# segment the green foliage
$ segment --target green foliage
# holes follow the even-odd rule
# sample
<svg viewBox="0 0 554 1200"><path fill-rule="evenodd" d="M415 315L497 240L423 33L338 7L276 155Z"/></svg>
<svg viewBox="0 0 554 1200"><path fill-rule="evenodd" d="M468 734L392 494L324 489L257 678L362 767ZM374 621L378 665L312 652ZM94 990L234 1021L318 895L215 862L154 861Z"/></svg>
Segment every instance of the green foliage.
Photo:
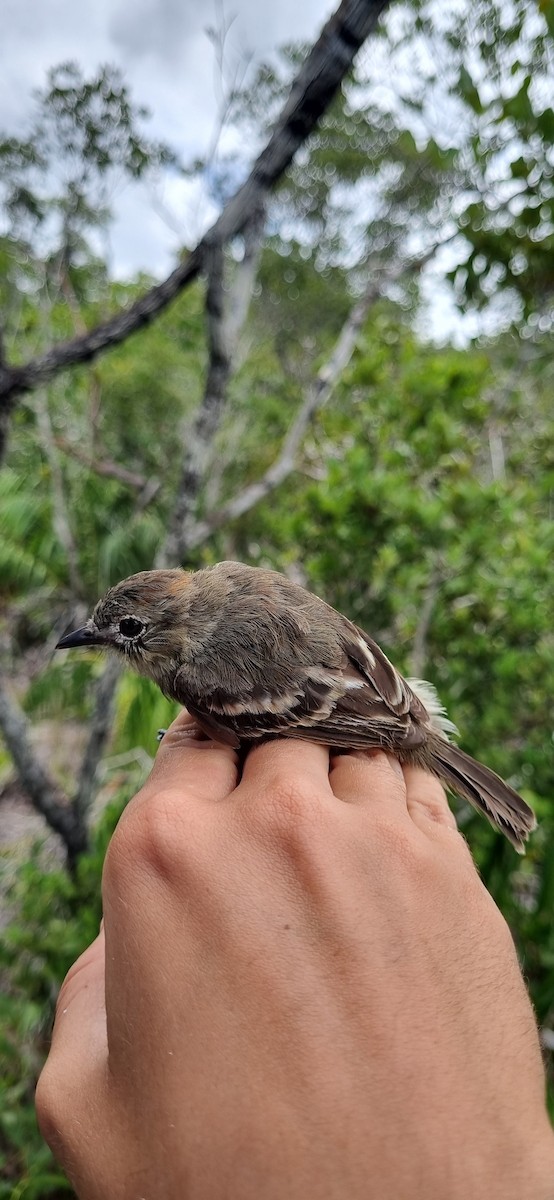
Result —
<svg viewBox="0 0 554 1200"><path fill-rule="evenodd" d="M176 703L168 701L151 681L132 674L126 674L120 684L113 742L113 748L123 752L136 747L144 747L152 757L156 747L156 735L158 730L167 728L178 714L179 707Z"/></svg>
<svg viewBox="0 0 554 1200"><path fill-rule="evenodd" d="M72 1191L39 1135L34 1112L34 1087L46 1053L56 997L61 983L71 964L97 935L100 919L100 879L106 847L124 803L133 790L132 781L125 792L107 807L94 835L92 851L80 859L75 876L70 879L66 870L46 862L38 844L27 861L11 871L11 881L6 888L6 900L10 917L0 936L0 970L3 982L0 1000L0 1200L38 1200L67 1194ZM6 875L11 865L5 862Z"/></svg>
<svg viewBox="0 0 554 1200"><path fill-rule="evenodd" d="M105 65L93 77L86 80L76 62L67 62L50 69L46 88L37 92L35 115L25 139L4 136L0 141L4 209L16 234L32 244L40 227L46 231L46 244L60 245L67 261L86 248L86 234L90 228L105 223L107 213L108 181L113 185L114 174L138 179L153 167L175 163L174 156L165 144L147 140L139 127L148 115L147 110L133 104L117 68ZM49 224L54 226L55 233L45 230Z"/></svg>
<svg viewBox="0 0 554 1200"><path fill-rule="evenodd" d="M58 584L66 571L63 556L52 526L52 512L47 485L38 496L30 490L24 477L12 470L6 469L0 477L0 502L3 518L3 534L0 544L0 576L4 594L13 594L18 591Z"/></svg>
<svg viewBox="0 0 554 1200"><path fill-rule="evenodd" d="M550 327L552 300L551 257L554 232L554 189L551 152L553 125L551 98L554 82L551 4L527 0L484 0L460 5L449 0L438 8L434 0L405 0L386 11L369 53L362 54L355 69L279 187L273 203L274 219L285 245L299 235L314 251L320 264L348 262L350 271L385 257L388 266L436 242L451 242L449 275L459 304L470 310L492 307L498 327L524 315L533 333ZM300 49L288 47L260 66L255 76L233 99L233 118L250 140L272 124L298 64Z"/></svg>

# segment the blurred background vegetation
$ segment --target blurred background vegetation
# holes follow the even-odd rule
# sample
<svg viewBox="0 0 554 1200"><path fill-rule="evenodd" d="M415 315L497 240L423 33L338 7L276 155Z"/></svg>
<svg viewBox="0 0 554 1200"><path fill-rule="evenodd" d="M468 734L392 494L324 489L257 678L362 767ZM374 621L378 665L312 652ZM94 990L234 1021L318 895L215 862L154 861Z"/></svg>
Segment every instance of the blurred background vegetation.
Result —
<svg viewBox="0 0 554 1200"><path fill-rule="evenodd" d="M523 860L483 821L460 804L456 812L486 884L510 923L535 1007L554 1086L554 847L553 770L554 616L552 596L554 445L552 330L554 286L554 134L551 0L470 0L453 6L410 2L392 5L340 92L272 196L241 321L234 323L228 376L179 558L192 568L229 557L286 571L376 636L401 670L430 678L462 732L462 745L512 782L535 807L540 825ZM197 282L145 329L89 366L75 367L23 396L14 413L0 483L0 564L1 730L14 751L8 724L14 713L61 806L80 824L78 851L32 811L22 763L0 748L0 819L4 813L0 950L0 1197L54 1197L71 1191L38 1136L33 1111L34 1084L44 1056L57 989L71 962L98 932L102 855L120 811L145 776L155 750L155 732L172 718L171 706L144 681L128 676L107 680L97 656L54 655L55 641L118 578L161 562L206 397L211 341L205 337L205 285ZM181 167L168 147L150 142L123 81L111 67L86 80L75 63L52 69L25 140L0 139L2 222L0 288L6 358L19 364L92 327L137 297L152 280L113 281L98 250L98 233L109 229L113 176L140 179L170 166L198 176L223 206L245 172L242 149ZM261 148L303 55L291 45L277 52L228 98L227 122L239 147ZM226 249L221 291L231 323L250 247L239 238ZM460 309L453 344L439 343L431 318L437 295Z"/></svg>

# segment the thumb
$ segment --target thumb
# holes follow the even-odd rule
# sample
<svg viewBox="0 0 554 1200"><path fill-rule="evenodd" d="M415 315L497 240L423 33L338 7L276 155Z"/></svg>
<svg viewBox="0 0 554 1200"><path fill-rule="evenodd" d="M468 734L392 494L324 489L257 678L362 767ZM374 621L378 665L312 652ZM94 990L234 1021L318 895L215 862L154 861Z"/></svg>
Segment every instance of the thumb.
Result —
<svg viewBox="0 0 554 1200"><path fill-rule="evenodd" d="M97 937L72 965L61 986L56 1006L56 1013L52 1036L52 1048L71 1047L73 1042L81 1042L84 1030L96 1039L105 1040L105 1028L106 1024L104 991L105 973L105 944L103 927Z"/></svg>
<svg viewBox="0 0 554 1200"><path fill-rule="evenodd" d="M70 969L60 989L49 1054L38 1081L35 1099L38 1123L45 1140L56 1150L59 1143L59 1128L62 1124L66 1110L76 1104L97 1064L103 1066L107 1059L107 1042L105 996L105 949L103 929L95 940L76 961Z"/></svg>
<svg viewBox="0 0 554 1200"><path fill-rule="evenodd" d="M238 752L230 747L214 741L206 736L192 717L184 709L165 733L161 741L151 773L142 790L142 796L164 789L179 788L202 799L217 800L225 799L238 785Z"/></svg>

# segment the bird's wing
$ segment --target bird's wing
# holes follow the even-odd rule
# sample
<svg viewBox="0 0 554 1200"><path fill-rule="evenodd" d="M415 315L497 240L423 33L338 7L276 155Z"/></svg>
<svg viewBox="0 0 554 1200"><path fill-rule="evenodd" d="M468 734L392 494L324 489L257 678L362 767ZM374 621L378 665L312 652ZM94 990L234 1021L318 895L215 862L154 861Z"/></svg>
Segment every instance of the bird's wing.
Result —
<svg viewBox="0 0 554 1200"><path fill-rule="evenodd" d="M269 736L287 736L326 743L338 747L364 748L413 749L426 741L425 724L429 714L375 642L345 618L340 633L340 648L332 666L319 663L294 665L284 681L277 673L273 683L269 677L263 685L252 685L243 680L240 692L227 693L222 687L214 688L208 698L191 697L189 692L179 697L205 730L218 740L237 747L241 742Z"/></svg>
<svg viewBox="0 0 554 1200"><path fill-rule="evenodd" d="M341 628L341 646L346 660L340 673L342 689L336 698L328 715L314 724L303 723L291 732L293 736L322 741L337 747L356 748L414 749L426 742L428 714L424 706L378 645L366 633L344 617Z"/></svg>

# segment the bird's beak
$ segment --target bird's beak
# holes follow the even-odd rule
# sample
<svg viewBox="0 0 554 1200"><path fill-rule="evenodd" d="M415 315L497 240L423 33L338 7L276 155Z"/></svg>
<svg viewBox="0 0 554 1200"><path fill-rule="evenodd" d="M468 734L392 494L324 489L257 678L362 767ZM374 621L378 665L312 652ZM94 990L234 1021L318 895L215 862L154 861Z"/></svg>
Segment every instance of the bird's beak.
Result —
<svg viewBox="0 0 554 1200"><path fill-rule="evenodd" d="M105 640L95 625L91 621L88 624L64 636L57 644L55 648L59 649L78 648L103 645Z"/></svg>

